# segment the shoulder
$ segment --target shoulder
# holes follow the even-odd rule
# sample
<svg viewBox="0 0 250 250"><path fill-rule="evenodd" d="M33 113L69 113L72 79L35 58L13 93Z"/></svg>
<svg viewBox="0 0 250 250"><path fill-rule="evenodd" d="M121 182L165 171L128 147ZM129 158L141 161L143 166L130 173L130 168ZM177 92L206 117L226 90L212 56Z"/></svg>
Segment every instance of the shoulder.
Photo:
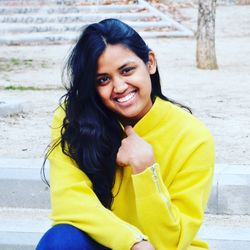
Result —
<svg viewBox="0 0 250 250"><path fill-rule="evenodd" d="M65 115L65 104L63 103L61 104L56 108L54 112L53 119L64 119Z"/></svg>
<svg viewBox="0 0 250 250"><path fill-rule="evenodd" d="M192 114L186 111L182 108L174 104L170 103L170 110L168 114L167 120L165 120L165 124L169 123L168 128L168 134L166 133L171 139L169 141L169 145L173 150L175 158L175 162L181 166L183 165L183 162L189 163L191 162L194 166L189 166L188 170L195 170L199 165L199 170L204 170L212 168L214 163L215 153L215 145L213 136L208 127L199 119ZM204 160L207 163L203 163Z"/></svg>
<svg viewBox="0 0 250 250"><path fill-rule="evenodd" d="M202 121L192 114L186 110L182 108L177 105L170 102L164 100L160 100L161 109L164 110L168 110L167 115L164 116L162 122L165 125L168 132L172 132L175 136L183 138L185 137L189 140L193 140L196 139L200 141L203 140L213 140L213 137L210 131L203 121Z"/></svg>
<svg viewBox="0 0 250 250"><path fill-rule="evenodd" d="M51 128L52 130L52 136L54 139L59 138L61 134L61 130L63 126L63 121L65 117L65 106L64 104L60 104L56 109L53 116Z"/></svg>
<svg viewBox="0 0 250 250"><path fill-rule="evenodd" d="M64 119L66 114L65 113L65 106L66 105L62 104L58 106L54 112L53 117L52 124L52 128L55 125L62 125Z"/></svg>

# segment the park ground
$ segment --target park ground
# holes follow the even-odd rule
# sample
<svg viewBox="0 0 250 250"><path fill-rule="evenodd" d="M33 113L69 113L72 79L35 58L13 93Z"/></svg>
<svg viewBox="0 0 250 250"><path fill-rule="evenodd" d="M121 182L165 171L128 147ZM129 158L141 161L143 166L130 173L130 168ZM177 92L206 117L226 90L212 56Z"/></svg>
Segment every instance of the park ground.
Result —
<svg viewBox="0 0 250 250"><path fill-rule="evenodd" d="M216 26L216 47L219 69L213 71L196 69L195 56L196 42L195 38L168 38L148 39L147 43L156 53L161 74L163 91L166 95L192 108L194 115L201 119L210 129L215 138L216 146L216 163L243 165L250 165L250 97L250 5L222 5L217 7ZM0 117L0 138L1 142L0 151L0 158L38 158L43 157L44 151L50 140L50 128L53 112L57 106L59 99L64 93L63 86L61 82L61 73L65 59L72 45L55 45L46 46L0 46L0 101L15 101L26 102L29 108L27 112L5 117ZM194 5L179 9L183 17L183 24L193 30L196 30L197 6Z"/></svg>

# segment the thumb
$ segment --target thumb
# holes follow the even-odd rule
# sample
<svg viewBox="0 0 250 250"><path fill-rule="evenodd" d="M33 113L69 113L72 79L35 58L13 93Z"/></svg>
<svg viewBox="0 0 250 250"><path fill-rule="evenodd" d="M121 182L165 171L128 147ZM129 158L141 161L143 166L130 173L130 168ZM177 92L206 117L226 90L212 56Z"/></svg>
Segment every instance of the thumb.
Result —
<svg viewBox="0 0 250 250"><path fill-rule="evenodd" d="M132 126L126 126L124 132L125 130L125 132L127 136L136 135L135 131L133 130Z"/></svg>

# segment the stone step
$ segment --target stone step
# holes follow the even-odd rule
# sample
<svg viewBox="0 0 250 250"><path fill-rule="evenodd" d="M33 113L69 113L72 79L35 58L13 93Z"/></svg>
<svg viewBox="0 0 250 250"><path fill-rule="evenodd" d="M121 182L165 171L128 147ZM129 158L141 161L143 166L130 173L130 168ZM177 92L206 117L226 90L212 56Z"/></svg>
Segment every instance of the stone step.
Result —
<svg viewBox="0 0 250 250"><path fill-rule="evenodd" d="M79 32L74 32L70 31L64 33L64 32L56 34L52 32L28 33L30 34L21 33L23 34L4 34L4 35L0 37L0 46L7 45L40 45L44 44L49 45L49 44L53 45L58 44L67 44L75 42L77 38L78 38L80 34ZM160 31L144 31L138 32L144 39L148 38L165 37L182 37L184 36L182 32L173 30L175 31L162 32ZM186 36L188 37L191 35L187 34Z"/></svg>
<svg viewBox="0 0 250 250"><path fill-rule="evenodd" d="M213 182L213 186L212 190L208 204L207 212L214 214L227 214L250 215L250 165L236 165L220 164L215 165L215 174Z"/></svg>
<svg viewBox="0 0 250 250"><path fill-rule="evenodd" d="M20 33L32 33L49 32L58 33L73 32L77 32L79 33L82 28L89 23L85 22L81 22L83 23L78 23L58 24L60 23L53 24L49 23L37 24L22 24L20 23L0 24L0 29L2 33L7 35ZM126 21L127 25L128 24L139 31L148 30L146 29L155 28L166 28L170 26L171 27L170 23L168 24L165 22L160 21L156 22L150 22L135 21L137 22L130 21Z"/></svg>
<svg viewBox="0 0 250 250"><path fill-rule="evenodd" d="M40 170L44 159L7 159L2 158L0 161L0 188L1 192L0 201L0 207L27 208L35 208L50 209L49 189L41 180ZM235 165L217 164L215 168L215 173L211 195L208 203L207 212L211 214L250 215L250 166L246 165ZM48 163L46 163L46 175L48 178Z"/></svg>
<svg viewBox="0 0 250 250"><path fill-rule="evenodd" d="M49 210L31 209L20 209L0 208L0 222L1 220L0 229L0 250L34 250L37 243L41 237L42 233L46 231L50 227L51 223L48 218Z"/></svg>
<svg viewBox="0 0 250 250"><path fill-rule="evenodd" d="M45 231L50 228L51 223L48 217L50 210L26 209L20 209L0 208L0 218L1 222L0 227L0 250L29 250L34 249L39 240ZM206 240L210 245L211 249L216 250L236 250L234 249L246 250L250 249L250 216L218 216L206 214L204 223L198 234L199 238Z"/></svg>
<svg viewBox="0 0 250 250"><path fill-rule="evenodd" d="M9 6L18 6L22 5L24 6L28 5L32 6L36 6L41 5L39 6L48 5L64 5L68 6L75 5L79 5L83 4L92 3L93 4L97 2L102 4L106 1L104 0L36 0L0 0L0 4L2 5Z"/></svg>
<svg viewBox="0 0 250 250"><path fill-rule="evenodd" d="M46 14L41 15L33 14L25 15L27 14L10 15L6 15L0 16L0 23L29 23L27 24L34 23L40 24L43 23L71 23L86 22L90 23L99 21L103 19L110 18L115 18L123 20L137 21L140 20L145 21L150 18L152 19L153 18L157 20L157 15L154 13L118 13L114 12L112 13L85 13L84 15L80 13L59 14L45 15Z"/></svg>
<svg viewBox="0 0 250 250"><path fill-rule="evenodd" d="M36 33L24 34L26 33L18 34L5 34L2 36L0 36L0 46L3 45L31 45L52 44L68 44L74 42L78 38L80 33L78 32L70 32L55 34L52 32L45 32L41 33Z"/></svg>
<svg viewBox="0 0 250 250"><path fill-rule="evenodd" d="M250 216L226 216L206 214L205 217L204 223L201 228L198 234L201 238L206 240L209 244L211 250L245 250L250 249Z"/></svg>
<svg viewBox="0 0 250 250"><path fill-rule="evenodd" d="M58 5L50 6L46 5L40 6L22 6L24 5L18 6L19 5L14 6L10 6L6 7L6 5L2 6L0 1L0 15L4 15L25 14L59 14L80 13L107 12L105 13L114 12L138 12L143 9L142 7L137 4L121 5L100 5L78 6L76 5L72 6Z"/></svg>
<svg viewBox="0 0 250 250"><path fill-rule="evenodd" d="M50 207L49 187L41 180L41 175L40 171L43 163L43 159L0 159L0 188L1 192L0 201L0 207L27 208L34 208L49 209ZM49 176L48 171L48 163L46 163L46 176Z"/></svg>
<svg viewBox="0 0 250 250"><path fill-rule="evenodd" d="M46 5L46 1L19 1L13 1L13 5L6 4L6 1L0 1L0 32L3 34L0 39L0 45L22 45L59 44L65 44L73 42L79 35L79 30L83 25L109 18L116 18L126 22L138 31L143 38L158 37L193 37L193 32L172 19L169 15L164 14L144 0L138 0L136 4L124 4L124 2L119 2L119 4L104 5L105 1L90 1L86 7L86 1L53 1L53 3ZM36 34L41 32L44 34Z"/></svg>

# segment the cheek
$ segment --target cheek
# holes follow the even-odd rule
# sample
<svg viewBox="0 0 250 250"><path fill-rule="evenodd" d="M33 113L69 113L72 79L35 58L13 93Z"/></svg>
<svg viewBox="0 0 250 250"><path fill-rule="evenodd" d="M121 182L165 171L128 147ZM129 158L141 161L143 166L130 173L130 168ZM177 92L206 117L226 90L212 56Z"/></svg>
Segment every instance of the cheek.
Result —
<svg viewBox="0 0 250 250"><path fill-rule="evenodd" d="M110 88L107 86L102 86L104 87L99 87L97 88L97 92L103 102L108 102L106 101L110 100L111 92Z"/></svg>
<svg viewBox="0 0 250 250"><path fill-rule="evenodd" d="M143 84L143 87L147 89L147 88L151 88L151 80L150 75L146 67L145 68L144 70L140 72L140 76L139 74L138 77L137 82L141 84L142 86Z"/></svg>
<svg viewBox="0 0 250 250"><path fill-rule="evenodd" d="M140 81L140 86L143 91L143 92L147 93L149 92L151 93L152 88L152 84L151 80L150 75L145 75L141 82Z"/></svg>

